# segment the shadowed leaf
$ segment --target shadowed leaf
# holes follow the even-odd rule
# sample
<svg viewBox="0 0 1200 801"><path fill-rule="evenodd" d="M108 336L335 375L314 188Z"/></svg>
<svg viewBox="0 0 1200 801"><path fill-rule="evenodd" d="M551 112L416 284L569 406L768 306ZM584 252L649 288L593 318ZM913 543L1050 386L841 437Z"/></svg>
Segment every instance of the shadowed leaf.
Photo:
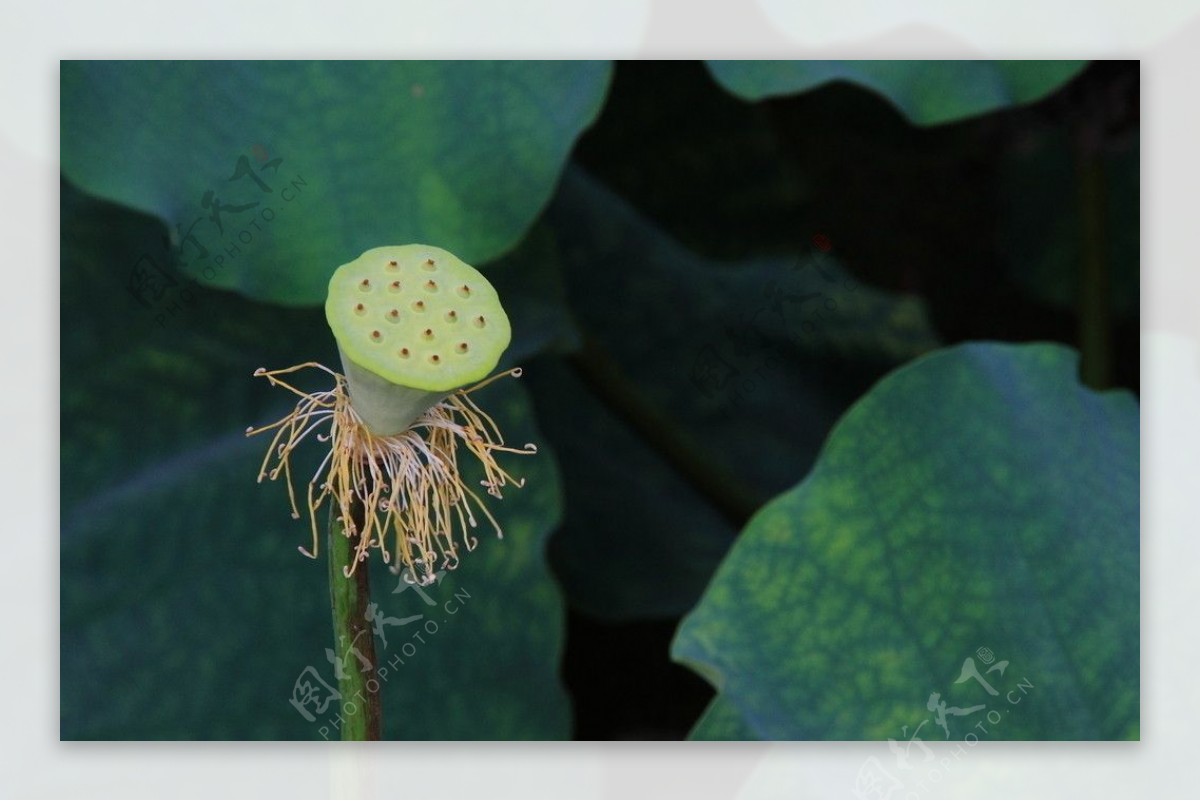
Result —
<svg viewBox="0 0 1200 801"><path fill-rule="evenodd" d="M168 223L181 263L199 281L234 290L255 299L298 306L322 303L334 268L383 243L427 242L447 249L476 266L502 255L517 243L548 199L573 142L600 110L610 70L603 62L92 62L63 62L61 152L63 173L85 191L158 216Z"/></svg>
<svg viewBox="0 0 1200 801"><path fill-rule="evenodd" d="M885 97L916 125L931 125L949 122L999 109L1031 102L1048 95L1080 72L1087 62L1073 61L708 61L708 66L715 79L728 90L750 101L807 91L832 81L846 81L869 89Z"/></svg>

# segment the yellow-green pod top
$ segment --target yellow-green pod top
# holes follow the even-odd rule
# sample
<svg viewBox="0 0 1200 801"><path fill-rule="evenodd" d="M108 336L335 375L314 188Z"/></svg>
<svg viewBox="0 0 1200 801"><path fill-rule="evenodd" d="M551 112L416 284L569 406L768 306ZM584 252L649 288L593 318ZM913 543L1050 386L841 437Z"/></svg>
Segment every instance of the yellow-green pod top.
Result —
<svg viewBox="0 0 1200 801"><path fill-rule="evenodd" d="M454 390L487 377L494 369L511 339L511 326L494 288L481 273L442 248L415 244L374 248L338 268L330 279L325 314L340 349L353 407L374 434L397 434L436 402Z"/></svg>

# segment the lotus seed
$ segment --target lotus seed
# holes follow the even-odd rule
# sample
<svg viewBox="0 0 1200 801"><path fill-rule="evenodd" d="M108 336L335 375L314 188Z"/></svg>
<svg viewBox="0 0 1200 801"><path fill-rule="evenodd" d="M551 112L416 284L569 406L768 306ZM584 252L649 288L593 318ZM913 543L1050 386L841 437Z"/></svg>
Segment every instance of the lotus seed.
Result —
<svg viewBox="0 0 1200 801"><path fill-rule="evenodd" d="M383 400L385 388L393 384L399 393L406 387L433 397L481 380L493 370L510 339L510 326L494 289L483 275L450 253L426 244L377 248L340 267L331 278L326 314L341 349L354 406L376 433L391 433L412 421L401 420L410 401L397 399ZM432 326L434 320L447 327L470 321L475 337L468 341ZM387 287L392 303L371 304L364 299L377 289ZM412 346L415 342L427 346L444 338L449 341L437 351ZM378 389L368 383L373 379L359 371L376 376L380 383ZM391 348L372 347L386 342L395 343ZM400 296L419 288L419 295Z"/></svg>
<svg viewBox="0 0 1200 801"><path fill-rule="evenodd" d="M495 523L458 471L456 450L461 444L481 462L484 488L493 496L514 479L495 463L494 452L533 454L536 447L507 448L490 418L467 397L501 376L488 378L509 343L512 329L495 290L483 275L448 252L429 245L378 247L339 267L330 278L325 313L337 343L345 375L313 363L271 372L254 372L303 396L293 412L281 421L246 433L277 432L258 478L292 476L288 460L293 448L321 423L330 425L329 433L316 437L332 445L309 486L308 505L315 545L305 554L316 557L319 507L332 504L330 518L348 536L359 535L357 549L342 560L341 574L349 578L374 546L391 562L384 538L395 532L394 569L404 565L422 585L434 581L433 569L454 569L460 543L472 550L476 540L466 529L476 525L471 501ZM319 367L335 379L334 390L302 395L278 377L307 366ZM432 329L434 319L456 325L460 311L480 329L468 341L448 329ZM389 287L393 303L358 302L373 290L372 282ZM423 298L398 298L403 285ZM425 316L401 313L400 306L429 314ZM462 528L462 539L454 538L453 522ZM298 516L294 493L289 485L293 514ZM520 369L509 369L499 375L518 376ZM448 348L453 356L443 359L441 353ZM441 284L456 291L439 292Z"/></svg>

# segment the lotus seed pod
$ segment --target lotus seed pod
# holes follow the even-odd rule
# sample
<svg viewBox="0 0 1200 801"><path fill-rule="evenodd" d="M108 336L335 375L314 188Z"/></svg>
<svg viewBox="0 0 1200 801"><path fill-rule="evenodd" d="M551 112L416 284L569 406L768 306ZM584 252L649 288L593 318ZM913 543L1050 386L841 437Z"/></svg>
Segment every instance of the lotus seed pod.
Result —
<svg viewBox="0 0 1200 801"><path fill-rule="evenodd" d="M494 369L511 339L511 327L495 290L482 274L447 251L431 246L417 244L374 248L336 269L330 281L325 315L337 341L353 407L370 430L377 435L393 435L406 429L423 413L454 390L487 377Z"/></svg>

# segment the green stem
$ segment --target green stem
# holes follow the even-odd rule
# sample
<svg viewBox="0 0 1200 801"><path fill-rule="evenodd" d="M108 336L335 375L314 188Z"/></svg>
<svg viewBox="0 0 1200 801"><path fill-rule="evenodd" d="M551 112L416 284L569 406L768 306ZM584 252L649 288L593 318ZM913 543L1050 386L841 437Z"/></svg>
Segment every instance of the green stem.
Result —
<svg viewBox="0 0 1200 801"><path fill-rule="evenodd" d="M343 569L352 565L355 554L357 537L347 537L339 524L332 521L329 527L329 575L333 620L335 652L343 667L343 676L338 679L341 696L342 740L379 740L381 736L381 709L378 691L380 686L375 674L376 658L373 632L367 620L366 612L370 597L368 563L360 563L351 577L346 578Z"/></svg>
<svg viewBox="0 0 1200 801"><path fill-rule="evenodd" d="M1079 186L1081 257L1079 293L1079 336L1081 356L1080 378L1084 384L1094 389L1106 389L1112 385L1112 325L1110 305L1111 285L1105 251L1106 195L1103 156L1100 145L1101 132L1092 120L1085 120L1077 131L1076 164Z"/></svg>

